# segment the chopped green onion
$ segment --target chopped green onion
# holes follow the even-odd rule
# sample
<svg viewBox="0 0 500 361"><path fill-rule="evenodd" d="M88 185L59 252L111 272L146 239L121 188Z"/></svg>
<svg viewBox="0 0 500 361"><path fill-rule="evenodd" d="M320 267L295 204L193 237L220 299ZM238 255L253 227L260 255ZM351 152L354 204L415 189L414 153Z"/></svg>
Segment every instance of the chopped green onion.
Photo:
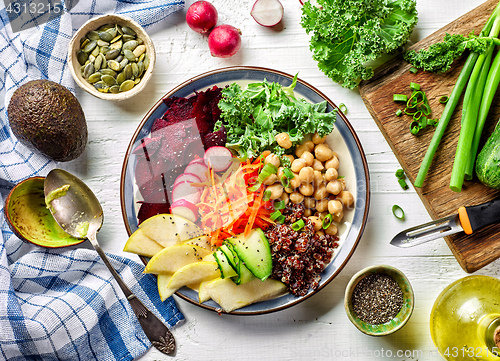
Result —
<svg viewBox="0 0 500 361"><path fill-rule="evenodd" d="M288 178L284 175L283 175L280 181L281 181L281 183L284 188L288 188L290 184L290 182L289 178Z"/></svg>
<svg viewBox="0 0 500 361"><path fill-rule="evenodd" d="M415 74L418 72L418 69L414 67L412 67L408 70L412 73Z"/></svg>
<svg viewBox="0 0 500 361"><path fill-rule="evenodd" d="M294 175L292 171L288 168L284 168L283 170L283 174L289 179L293 179L294 177Z"/></svg>
<svg viewBox="0 0 500 361"><path fill-rule="evenodd" d="M404 218L404 212L402 208L398 205L393 205L392 210L393 215L397 218L403 220Z"/></svg>
<svg viewBox="0 0 500 361"><path fill-rule="evenodd" d="M408 99L407 95L403 94L394 94L393 97L393 101L398 102L407 102L408 100Z"/></svg>
<svg viewBox="0 0 500 361"><path fill-rule="evenodd" d="M401 109L398 109L395 114L397 115L395 116L401 116L403 113Z"/></svg>
<svg viewBox="0 0 500 361"><path fill-rule="evenodd" d="M439 102L443 104L446 104L448 102L449 98L448 96L442 96L439 98Z"/></svg>
<svg viewBox="0 0 500 361"><path fill-rule="evenodd" d="M402 169L398 169L395 174L398 179L401 178L403 178L405 174L404 175L404 170Z"/></svg>
<svg viewBox="0 0 500 361"><path fill-rule="evenodd" d="M280 215L276 220L276 222L280 223L284 223L286 218L285 217L284 215Z"/></svg>
<svg viewBox="0 0 500 361"><path fill-rule="evenodd" d="M299 219L298 221L294 222L291 226L291 228L295 231L297 231L301 229L305 226L305 221L304 223L303 219Z"/></svg>
<svg viewBox="0 0 500 361"><path fill-rule="evenodd" d="M431 114L431 110L429 105L425 102L419 107L423 114L425 115L429 115Z"/></svg>
<svg viewBox="0 0 500 361"><path fill-rule="evenodd" d="M297 128L293 128L288 132L289 134L289 136L293 137L297 135L298 134L298 130Z"/></svg>
<svg viewBox="0 0 500 361"><path fill-rule="evenodd" d="M345 104L344 103L340 103L338 106L339 110L343 113L346 114L347 112L347 108Z"/></svg>
<svg viewBox="0 0 500 361"><path fill-rule="evenodd" d="M252 187L248 189L250 192L254 192L258 190L266 178L273 174L276 174L278 169L276 166L270 163L266 163L260 172L257 178L256 182Z"/></svg>
<svg viewBox="0 0 500 361"><path fill-rule="evenodd" d="M286 202L283 200L278 200L280 201L275 201L274 204L274 209L276 210L280 210L285 208L286 206Z"/></svg>
<svg viewBox="0 0 500 361"><path fill-rule="evenodd" d="M418 90L416 91L420 90L420 85L417 83L411 82L410 85L410 89L413 90Z"/></svg>
<svg viewBox="0 0 500 361"><path fill-rule="evenodd" d="M270 200L271 192L270 190L266 190L265 192L264 190L263 199L264 201L268 201Z"/></svg>
<svg viewBox="0 0 500 361"><path fill-rule="evenodd" d="M416 135L420 131L420 127L418 121L412 121L410 124L410 130L411 134Z"/></svg>
<svg viewBox="0 0 500 361"><path fill-rule="evenodd" d="M413 114L413 119L417 121L422 117L422 112L423 111L419 110Z"/></svg>
<svg viewBox="0 0 500 361"><path fill-rule="evenodd" d="M277 220L281 215L282 217L282 213L278 210L277 210L272 213L271 212L270 219L273 221Z"/></svg>
<svg viewBox="0 0 500 361"><path fill-rule="evenodd" d="M409 188L404 178L400 178L399 180L398 178L398 181L402 189L407 190Z"/></svg>
<svg viewBox="0 0 500 361"><path fill-rule="evenodd" d="M327 229L331 224L333 220L333 218L332 214L328 213L324 218L322 222L322 227L323 229Z"/></svg>

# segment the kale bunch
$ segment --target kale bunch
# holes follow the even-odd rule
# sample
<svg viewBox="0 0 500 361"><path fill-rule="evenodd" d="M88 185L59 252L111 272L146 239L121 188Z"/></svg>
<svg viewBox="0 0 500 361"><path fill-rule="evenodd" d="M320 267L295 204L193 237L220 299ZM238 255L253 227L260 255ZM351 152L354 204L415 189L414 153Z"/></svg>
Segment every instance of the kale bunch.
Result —
<svg viewBox="0 0 500 361"><path fill-rule="evenodd" d="M317 5L312 5L310 1L305 2L302 8L302 15L301 24L307 33L311 35L310 48L319 67L327 76L344 87L352 89L357 87L361 80L366 80L372 77L374 73L370 64L385 54L390 54L405 44L418 20L415 0L316 0Z"/></svg>

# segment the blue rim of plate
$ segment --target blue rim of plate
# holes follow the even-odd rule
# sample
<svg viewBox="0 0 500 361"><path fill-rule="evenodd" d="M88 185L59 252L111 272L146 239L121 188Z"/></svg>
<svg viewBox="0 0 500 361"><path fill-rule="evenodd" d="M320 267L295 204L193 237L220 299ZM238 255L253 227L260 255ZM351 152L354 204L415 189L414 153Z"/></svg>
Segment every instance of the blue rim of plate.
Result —
<svg viewBox="0 0 500 361"><path fill-rule="evenodd" d="M319 287L303 296L295 296L288 293L280 297L260 302L229 312L235 315L256 315L279 311L297 304L317 293L339 274L354 252L361 238L367 220L370 200L369 174L367 161L361 144L351 124L337 106L321 92L299 78L294 91L298 94L304 96L313 103L327 100L327 112L337 108L337 117L335 126L344 140L352 158L355 174L357 191L355 212L347 235L341 246L331 262L322 273ZM261 81L278 82L285 86L290 85L293 79L292 75L276 70L260 67L236 66L217 69L196 76L177 86L165 95L149 110L140 123L131 140L126 153L122 169L120 187L120 199L123 218L127 232L130 236L138 227L134 204L133 179L133 169L135 165L131 159L133 150L139 144L140 139L148 135L155 119L161 117L168 108L162 100L171 96L186 97L216 84L227 83L244 80L249 81ZM201 304L198 301L198 292L185 287L176 292L176 295L189 302L206 309L221 313L220 306L211 300ZM148 258L140 257L145 264Z"/></svg>

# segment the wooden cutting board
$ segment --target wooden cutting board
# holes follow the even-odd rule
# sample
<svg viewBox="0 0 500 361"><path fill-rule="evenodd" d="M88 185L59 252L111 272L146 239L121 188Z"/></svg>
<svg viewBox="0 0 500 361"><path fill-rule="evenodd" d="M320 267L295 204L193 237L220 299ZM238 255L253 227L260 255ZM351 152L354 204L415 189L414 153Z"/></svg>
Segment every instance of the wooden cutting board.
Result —
<svg viewBox="0 0 500 361"><path fill-rule="evenodd" d="M409 130L410 116L397 117L394 113L403 107L393 101L393 94L397 93L410 94L409 86L411 82L419 83L422 90L426 92L432 111L431 118L439 118L445 105L438 102L441 96L450 94L465 60L466 54L461 59L456 61L446 74L434 74L422 71L414 74L409 71L411 66L399 56L393 59L377 69L373 78L360 84L359 91L368 109L396 156L411 182L414 183L421 163L433 134L433 129L428 128L415 137ZM448 188L459 133L462 108L460 104L450 121L422 188L415 188L432 219L437 219L456 213L459 207L473 205L488 201L500 195L500 191L487 188L475 180L465 182L461 193L455 193ZM500 257L500 224L487 227L468 236L463 233L445 237L446 241L462 268L469 273L476 271ZM426 48L431 44L443 39L445 32L467 34L474 30L475 35L480 32L497 3L497 0L490 0L449 24L411 47L416 50ZM483 143L491 133L496 122L500 117L500 90L494 99L483 135ZM408 213L412 210L404 209Z"/></svg>

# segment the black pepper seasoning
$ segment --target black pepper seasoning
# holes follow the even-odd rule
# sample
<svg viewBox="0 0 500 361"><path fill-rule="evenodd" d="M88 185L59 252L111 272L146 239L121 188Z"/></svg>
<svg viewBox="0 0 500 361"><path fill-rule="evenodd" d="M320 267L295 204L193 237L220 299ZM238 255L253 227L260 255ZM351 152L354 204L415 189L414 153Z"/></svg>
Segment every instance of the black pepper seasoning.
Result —
<svg viewBox="0 0 500 361"><path fill-rule="evenodd" d="M372 274L363 278L356 286L353 292L352 299L353 308L358 318L367 323L375 325L386 323L395 317L400 310L403 304L403 293L397 282L391 276L384 274Z"/></svg>

